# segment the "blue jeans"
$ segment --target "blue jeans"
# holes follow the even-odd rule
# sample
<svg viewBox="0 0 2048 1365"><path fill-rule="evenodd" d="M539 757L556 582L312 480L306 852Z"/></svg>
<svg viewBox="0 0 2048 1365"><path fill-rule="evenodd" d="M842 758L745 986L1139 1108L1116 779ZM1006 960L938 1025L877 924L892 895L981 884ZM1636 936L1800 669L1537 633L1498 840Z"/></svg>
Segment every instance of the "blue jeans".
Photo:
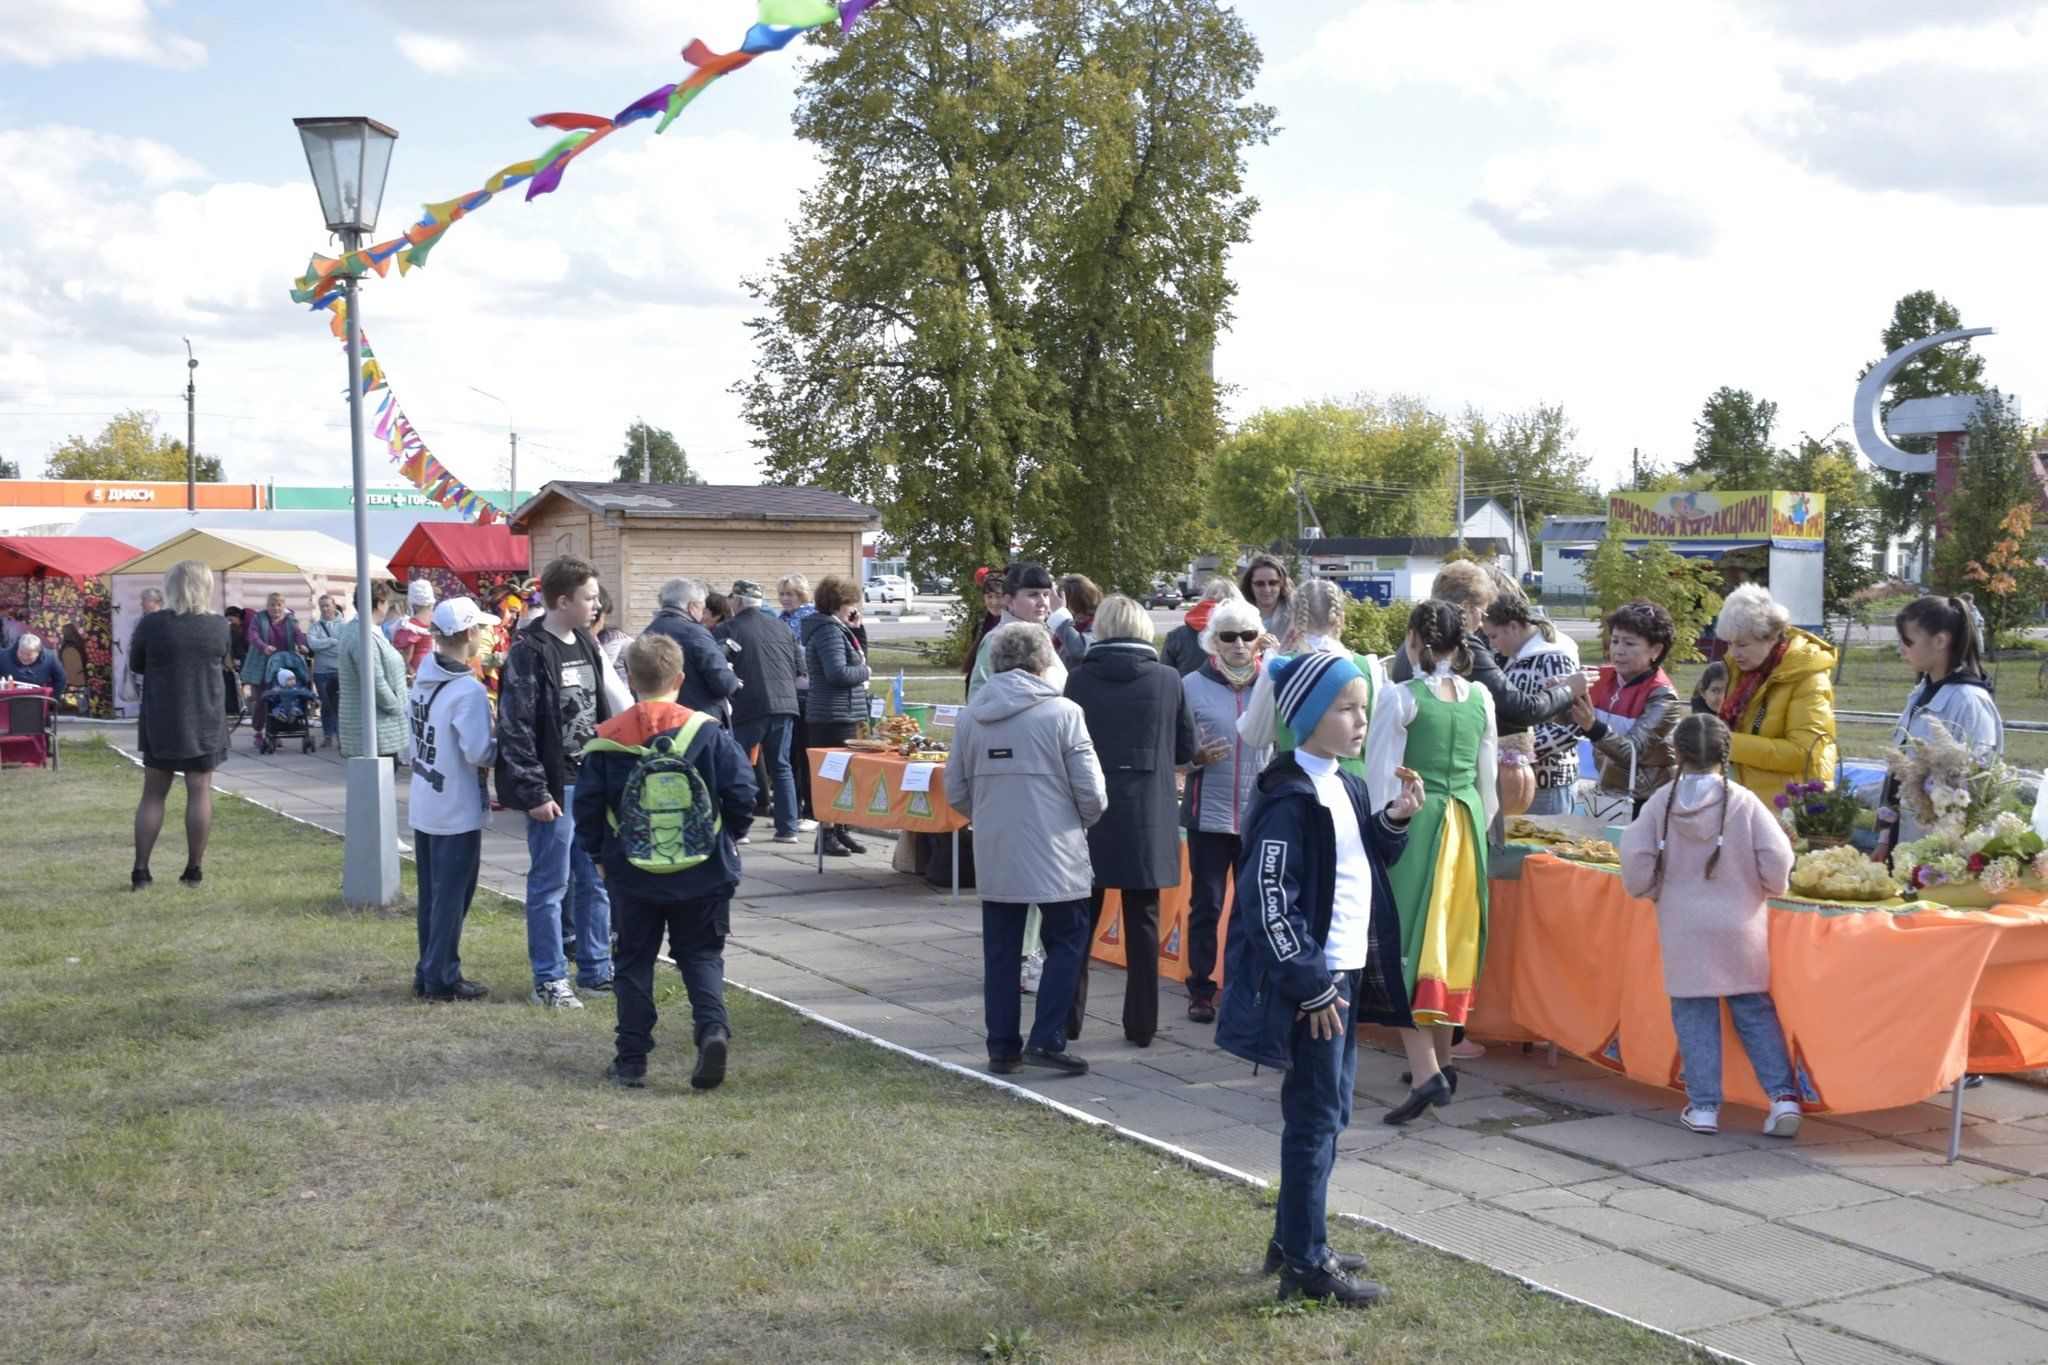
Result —
<svg viewBox="0 0 2048 1365"><path fill-rule="evenodd" d="M641 1066L653 1046L653 1031L658 1018L653 989L655 966L664 931L668 933L672 958L682 974L693 1017L695 1042L700 1046L713 1029L731 1032L724 1004L722 950L730 921L730 896L676 903L639 901L622 895L617 904L619 939L615 984L617 1011L615 1059L622 1064Z"/></svg>
<svg viewBox="0 0 2048 1365"><path fill-rule="evenodd" d="M1539 786L1526 813L1531 816L1560 815L1572 814L1575 804L1573 788L1567 786L1546 788Z"/></svg>
<svg viewBox="0 0 2048 1365"><path fill-rule="evenodd" d="M321 725L323 737L338 739L340 728L340 676L336 673L325 674L315 673L314 678L315 690L320 700L321 712Z"/></svg>
<svg viewBox="0 0 2048 1365"><path fill-rule="evenodd" d="M592 985L612 977L609 897L592 861L575 843L571 807L575 793L572 785L565 790L561 817L547 823L526 817L526 835L530 864L526 885L525 910L530 961L536 985L568 977L563 946L564 921L574 924L579 984Z"/></svg>
<svg viewBox="0 0 2048 1365"><path fill-rule="evenodd" d="M1683 1063L1683 1078L1691 1105L1704 1109L1718 1109L1721 1104L1721 997L1672 998L1672 1016ZM1771 1100L1797 1098L1796 1082L1780 1022L1769 993L1755 993L1725 997L1733 1023L1761 1089Z"/></svg>
<svg viewBox="0 0 2048 1365"><path fill-rule="evenodd" d="M458 834L440 835L414 831L417 872L417 923L420 954L415 973L415 987L432 994L452 991L461 978L459 939L476 889L480 867L482 830Z"/></svg>
<svg viewBox="0 0 2048 1365"><path fill-rule="evenodd" d="M1334 973L1342 1000L1349 1001L1340 1038L1316 1040L1306 1019L1297 1019L1292 1029L1289 1066L1284 1078L1280 1098L1283 1123L1279 1185L1274 1237L1288 1266L1298 1272L1310 1271L1327 1257L1326 1202L1328 1181L1336 1159L1338 1137L1350 1123L1357 1061L1356 1018L1361 972Z"/></svg>
<svg viewBox="0 0 2048 1365"><path fill-rule="evenodd" d="M1086 959L1093 922L1090 900L1086 898L1040 904L1045 961L1035 1003L1035 1013L1029 1043L1032 1048L1057 1053L1066 1050L1066 1021ZM1016 1058L1022 1053L1020 985L1025 923L1029 907L1023 903L982 902L984 953L984 1002L988 1052L991 1059Z"/></svg>
<svg viewBox="0 0 2048 1365"><path fill-rule="evenodd" d="M791 760L791 740L796 718L789 715L773 715L734 724L732 732L734 738L743 752L750 752L758 743L770 779L774 828L777 835L796 833L798 819L796 786Z"/></svg>

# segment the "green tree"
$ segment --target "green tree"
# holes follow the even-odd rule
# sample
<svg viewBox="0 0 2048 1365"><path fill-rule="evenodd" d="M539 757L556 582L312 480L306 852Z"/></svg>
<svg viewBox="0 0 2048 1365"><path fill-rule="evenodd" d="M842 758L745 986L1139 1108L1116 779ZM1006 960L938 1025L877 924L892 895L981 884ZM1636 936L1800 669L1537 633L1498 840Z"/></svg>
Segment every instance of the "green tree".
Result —
<svg viewBox="0 0 2048 1365"><path fill-rule="evenodd" d="M1626 540L1610 534L1585 561L1584 578L1596 601L1596 617L1604 618L1625 601L1641 598L1662 604L1675 620L1676 638L1670 661L1684 662L1701 658L1696 643L1718 616L1722 603L1720 574L1713 564L1680 556L1660 542L1651 542L1640 550L1631 550Z"/></svg>
<svg viewBox="0 0 2048 1365"><path fill-rule="evenodd" d="M1887 415L1901 400L1983 391L1984 359L1965 341L1922 353L1899 368L1882 409ZM1877 470L1875 477L1883 535L1918 534L1923 542L1932 537L1934 528L1934 475ZM1859 381L1887 355L1916 340L1965 327L1958 310L1931 291L1920 289L1897 300L1891 320L1881 334L1881 356L1858 372ZM1900 448L1923 453L1933 449L1932 437L1898 438Z"/></svg>
<svg viewBox="0 0 2048 1365"><path fill-rule="evenodd" d="M1945 510L1945 521L1935 545L1932 578L1937 591L1947 594L1981 591L1980 581L1971 574L1971 566L1989 564L1999 541L2007 536L2006 520L2015 506L2041 507L2043 491L2028 429L1998 391L1991 390L1970 423L1958 465L1956 486ZM2019 549L2037 557L2048 551L2048 527L2030 527ZM2012 623L2008 618L1993 622L1993 603L1979 598L1988 629L1994 633Z"/></svg>
<svg viewBox="0 0 2048 1365"><path fill-rule="evenodd" d="M19 463L0 458L0 479L14 480L21 477Z"/></svg>
<svg viewBox="0 0 2048 1365"><path fill-rule="evenodd" d="M1981 561L1973 561L1965 567L1964 576L1978 586L1978 599L1984 615L1992 660L1999 660L2001 639L2006 631L2039 614L2044 597L2048 595L2048 570L2043 567L2043 553L2048 550L2048 531L2035 526L2038 509L2036 502L2022 502L2010 508L2000 524L2000 534Z"/></svg>
<svg viewBox="0 0 2048 1365"><path fill-rule="evenodd" d="M1209 358L1235 289L1226 270L1227 249L1245 239L1255 204L1242 190L1243 152L1269 135L1272 111L1248 101L1261 57L1238 14L1215 0L891 0L808 68L794 124L824 165L792 242L750 289L766 311L750 322L761 357L757 377L738 386L773 480L819 482L881 507L900 536L921 546L924 563L960 572L1018 551L1117 584L1143 583L1205 538L1206 466L1222 434Z"/></svg>
<svg viewBox="0 0 2048 1365"><path fill-rule="evenodd" d="M1227 532L1244 543L1265 547L1296 535L1304 521L1320 525L1325 536L1447 535L1455 533L1455 445L1446 423L1416 399L1398 396L1384 400L1362 395L1345 402L1330 401L1262 411L1247 419L1217 452L1209 482L1212 513ZM1302 507L1295 493L1297 478L1309 505Z"/></svg>
<svg viewBox="0 0 2048 1365"><path fill-rule="evenodd" d="M1493 496L1512 511L1518 492L1526 530L1533 539L1547 515L1599 515L1605 512L1606 500L1589 477L1591 457L1575 449L1576 432L1569 424L1560 405L1540 405L1524 412L1491 417L1468 406L1457 427L1456 442L1465 455L1467 488L1476 496Z"/></svg>
<svg viewBox="0 0 2048 1365"><path fill-rule="evenodd" d="M627 430L614 481L625 483L685 484L700 485L705 481L690 469L686 454L671 432L636 420Z"/></svg>
<svg viewBox="0 0 2048 1365"><path fill-rule="evenodd" d="M157 413L131 409L117 415L93 438L74 435L52 450L47 462L47 477L54 479L121 480L183 482L188 475L185 443L156 432ZM223 476L219 458L201 455L196 462L196 480L204 482L220 482Z"/></svg>
<svg viewBox="0 0 2048 1365"><path fill-rule="evenodd" d="M1695 425L1694 456L1677 471L1688 481L1686 486L1731 491L1770 489L1773 468L1778 453L1771 440L1778 405L1741 390L1723 386L1708 398Z"/></svg>
<svg viewBox="0 0 2048 1365"><path fill-rule="evenodd" d="M1847 623L1853 618L1852 599L1880 578L1877 566L1882 523L1870 474L1849 442L1840 438L1825 441L1803 434L1797 446L1780 457L1772 486L1825 495L1823 595L1825 617Z"/></svg>

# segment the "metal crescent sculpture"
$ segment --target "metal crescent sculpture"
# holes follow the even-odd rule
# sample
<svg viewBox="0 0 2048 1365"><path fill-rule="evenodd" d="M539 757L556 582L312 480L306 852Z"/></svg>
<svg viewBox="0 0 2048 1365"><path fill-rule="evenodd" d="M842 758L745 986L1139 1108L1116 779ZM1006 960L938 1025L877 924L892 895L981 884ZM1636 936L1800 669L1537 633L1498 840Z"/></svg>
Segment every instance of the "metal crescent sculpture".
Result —
<svg viewBox="0 0 2048 1365"><path fill-rule="evenodd" d="M1882 359L1859 384L1854 401L1853 420L1859 448L1874 466L1900 473L1928 474L1936 470L1937 457L1934 453L1918 454L1905 451L1894 444L1886 433L1880 408L1886 390L1896 372L1907 361L1925 351L1952 342L1996 333L1996 328L1982 327L1945 332L1910 343Z"/></svg>

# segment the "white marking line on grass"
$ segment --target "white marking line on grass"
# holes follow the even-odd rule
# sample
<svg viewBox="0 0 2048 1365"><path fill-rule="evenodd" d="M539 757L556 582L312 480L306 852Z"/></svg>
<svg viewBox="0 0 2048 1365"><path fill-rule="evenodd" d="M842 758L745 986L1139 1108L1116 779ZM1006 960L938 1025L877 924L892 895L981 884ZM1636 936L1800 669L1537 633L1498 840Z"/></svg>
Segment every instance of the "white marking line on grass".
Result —
<svg viewBox="0 0 2048 1365"><path fill-rule="evenodd" d="M925 1054L831 1018L787 999L728 977L727 984L833 1030L910 1059L1030 1101L1084 1124L1108 1129L1120 1137L1159 1151L1195 1168L1263 1191L1275 1188L1269 1181L1181 1146L1111 1122L999 1077ZM1377 1230L1513 1279L1524 1287L1619 1320L1716 1358L1742 1364L1742 1359L1680 1335L1576 1297L1509 1270L1490 1265L1481 1259L1363 1215L1334 1210L1335 1217ZM1759 1304L1763 1316L1771 1310Z"/></svg>
<svg viewBox="0 0 2048 1365"><path fill-rule="evenodd" d="M1108 1129L1118 1136L1170 1156L1197 1169L1261 1190L1273 1190L1271 1182L1173 1143L1106 1120L999 1077L925 1054L849 1025L767 991L727 977L726 984L784 1008L829 1029L912 1060L1026 1099L1086 1125ZM1576 1297L1481 1259L1363 1215L1336 1210L1335 1216L1479 1266L1560 1301L1575 1304L1700 1351L1713 1358L1744 1365L1742 1359L1681 1335ZM328 828L233 791L224 794L335 838L342 837ZM142 767L139 758L111 742L108 746L129 759L134 766Z"/></svg>

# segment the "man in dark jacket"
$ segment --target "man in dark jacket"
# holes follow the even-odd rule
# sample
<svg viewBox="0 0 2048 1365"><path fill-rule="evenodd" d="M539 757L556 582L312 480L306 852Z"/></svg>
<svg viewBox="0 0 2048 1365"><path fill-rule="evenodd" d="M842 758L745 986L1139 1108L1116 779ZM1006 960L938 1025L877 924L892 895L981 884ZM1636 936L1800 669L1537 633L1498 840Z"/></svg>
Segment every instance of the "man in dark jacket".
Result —
<svg viewBox="0 0 2048 1365"><path fill-rule="evenodd" d="M1266 1273L1281 1272L1280 1298L1334 1299L1342 1306L1368 1306L1386 1295L1382 1287L1354 1277L1367 1269L1364 1257L1335 1253L1327 1243L1325 1200L1338 1139L1350 1120L1359 1022L1412 1028L1402 962L1400 918L1384 868L1406 849L1408 823L1425 798L1419 778L1405 781L1397 797L1375 808L1362 781L1338 769L1336 760L1362 751L1370 693L1350 657L1311 652L1288 659L1275 680L1282 718L1303 742L1267 767L1248 817L1226 952L1227 970L1216 1038L1219 1047L1253 1062L1287 1068L1281 1095L1283 1127L1275 1233L1267 1252Z"/></svg>
<svg viewBox="0 0 2048 1365"><path fill-rule="evenodd" d="M796 786L790 757L792 734L798 715L797 679L804 673L804 662L790 629L763 608L763 591L758 583L742 580L734 582L729 596L735 615L713 633L731 657L731 667L742 687L732 700L731 735L744 753L759 746L773 795L774 842L797 842Z"/></svg>
<svg viewBox="0 0 2048 1365"><path fill-rule="evenodd" d="M643 1087L657 1016L653 992L654 965L665 933L690 1000L698 1058L690 1081L697 1090L717 1087L725 1075L730 1026L723 1000L723 945L730 928L730 899L742 876L735 844L751 824L756 791L752 769L729 733L705 715L676 704L685 666L675 642L657 634L638 637L625 651L628 677L638 702L599 728L587 751L573 813L578 850L599 861L617 908L618 945L616 1052L606 1077L626 1087ZM656 872L631 861L620 820L633 771L665 742L694 769L719 821L707 856L694 865ZM682 852L694 857L685 834ZM787 628L771 623L787 639Z"/></svg>
<svg viewBox="0 0 2048 1365"><path fill-rule="evenodd" d="M499 748L496 770L498 798L506 808L525 811L529 860L525 903L534 1002L558 1009L583 1008L567 982L567 932L572 932L580 985L587 990L611 990L610 903L591 858L575 846L569 818L583 747L611 714L600 679L607 664L589 627L596 618L600 587L595 568L579 558L563 557L549 563L540 580L547 608L542 617L519 633L502 668L499 698Z"/></svg>
<svg viewBox="0 0 2048 1365"><path fill-rule="evenodd" d="M725 652L704 622L708 585L700 580L679 578L668 581L660 591L658 611L644 631L670 637L680 646L684 659L684 679L678 703L691 709L705 711L726 722L732 713L729 699L741 690L741 681L727 661Z"/></svg>

